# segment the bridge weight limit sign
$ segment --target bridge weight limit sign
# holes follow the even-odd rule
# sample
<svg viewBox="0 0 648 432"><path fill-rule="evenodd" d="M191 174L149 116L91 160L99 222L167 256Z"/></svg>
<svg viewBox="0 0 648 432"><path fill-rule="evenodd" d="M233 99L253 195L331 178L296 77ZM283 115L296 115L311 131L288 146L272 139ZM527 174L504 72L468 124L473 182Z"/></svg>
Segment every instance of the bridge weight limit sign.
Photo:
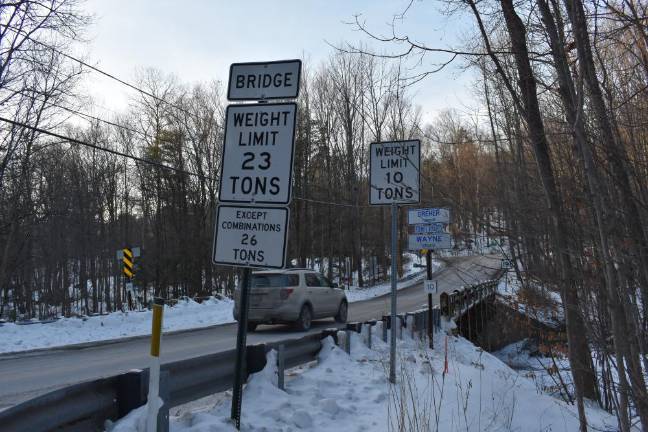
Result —
<svg viewBox="0 0 648 432"><path fill-rule="evenodd" d="M242 387L246 371L246 344L251 276L250 268L284 268L289 215L288 205L291 199L292 172L294 149L295 121L297 108L295 103L266 103L268 99L290 99L298 96L301 67L301 60L289 60L276 62L239 63L231 65L228 89L228 100L257 100L259 104L240 104L227 106L219 194L219 201L214 238L213 263L244 267L243 278L239 291L236 359L231 410L231 416L238 430L240 426L242 403Z"/></svg>
<svg viewBox="0 0 648 432"><path fill-rule="evenodd" d="M409 204L414 204L420 202L420 140L410 140L408 141L380 142L370 144L370 205Z"/></svg>
<svg viewBox="0 0 648 432"><path fill-rule="evenodd" d="M398 205L419 203L420 197L420 140L409 140L406 141L378 142L370 144L370 185L369 204L374 205L391 205L391 314L390 325L393 330L396 326L397 294L397 271L396 266L397 244ZM396 332L392 330L390 341L390 382L395 383L396 379Z"/></svg>

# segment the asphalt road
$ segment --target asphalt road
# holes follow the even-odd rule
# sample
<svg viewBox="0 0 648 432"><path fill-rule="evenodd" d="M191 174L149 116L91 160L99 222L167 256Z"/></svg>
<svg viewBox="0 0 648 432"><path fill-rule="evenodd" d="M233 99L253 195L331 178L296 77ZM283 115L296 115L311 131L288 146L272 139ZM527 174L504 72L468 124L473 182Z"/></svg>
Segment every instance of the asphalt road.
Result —
<svg viewBox="0 0 648 432"><path fill-rule="evenodd" d="M61 348L22 354L0 356L0 409L6 408L29 398L63 386L114 374L137 368L147 368L149 359L148 355L149 341L145 336L112 343L99 343L81 348ZM161 356L162 362L170 362L235 348L237 324L227 324L213 327L163 335ZM446 266L433 276L438 282L439 292L450 292L462 286L476 283L490 278L500 266L500 256L472 256L449 258ZM349 311L349 321L363 321L379 318L390 311L390 297L389 295L350 304ZM267 342L300 337L306 334L285 326L260 326L257 331L248 335L248 344ZM427 300L421 283L398 292L398 312L404 312L416 310L426 305ZM332 320L314 322L311 332L336 326ZM434 302L438 305L438 294Z"/></svg>

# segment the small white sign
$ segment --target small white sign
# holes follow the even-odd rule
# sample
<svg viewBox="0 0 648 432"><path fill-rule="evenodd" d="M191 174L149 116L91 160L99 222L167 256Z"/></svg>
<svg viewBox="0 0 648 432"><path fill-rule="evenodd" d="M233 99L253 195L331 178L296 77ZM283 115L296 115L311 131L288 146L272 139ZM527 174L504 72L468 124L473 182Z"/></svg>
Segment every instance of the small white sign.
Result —
<svg viewBox="0 0 648 432"><path fill-rule="evenodd" d="M511 269L513 266L511 260L507 259L502 259L501 262L501 269Z"/></svg>
<svg viewBox="0 0 648 432"><path fill-rule="evenodd" d="M411 140L407 141L370 143L370 205L405 204L412 204L420 202L420 140Z"/></svg>
<svg viewBox="0 0 648 432"><path fill-rule="evenodd" d="M231 64L228 90L228 100L253 100L286 99L297 98L299 91L301 64L301 60L284 60L286 61L240 63Z"/></svg>
<svg viewBox="0 0 648 432"><path fill-rule="evenodd" d="M430 249L434 250L443 249L451 249L451 241L450 234L442 233L437 234L416 234L408 236L408 249L411 250Z"/></svg>
<svg viewBox="0 0 648 432"><path fill-rule="evenodd" d="M408 210L408 224L412 225L419 224L444 223L447 224L450 220L450 214L449 209L445 208L426 208L422 209L412 209Z"/></svg>
<svg viewBox="0 0 648 432"><path fill-rule="evenodd" d="M414 234L437 233L445 233L446 231L447 224L441 223L431 223L433 224L418 225L414 225Z"/></svg>
<svg viewBox="0 0 648 432"><path fill-rule="evenodd" d="M238 266L270 268L283 268L285 264L285 251L287 243L289 212L287 208L262 207L249 207L220 205L217 210L213 257L214 264Z"/></svg>
<svg viewBox="0 0 648 432"><path fill-rule="evenodd" d="M436 294L438 291L437 287L438 289L437 281L435 280L425 280L424 283L424 290L426 294Z"/></svg>
<svg viewBox="0 0 648 432"><path fill-rule="evenodd" d="M286 204L290 203L291 193L296 107L295 103L279 104L233 105L227 106L225 133L219 190L219 201L231 203Z"/></svg>

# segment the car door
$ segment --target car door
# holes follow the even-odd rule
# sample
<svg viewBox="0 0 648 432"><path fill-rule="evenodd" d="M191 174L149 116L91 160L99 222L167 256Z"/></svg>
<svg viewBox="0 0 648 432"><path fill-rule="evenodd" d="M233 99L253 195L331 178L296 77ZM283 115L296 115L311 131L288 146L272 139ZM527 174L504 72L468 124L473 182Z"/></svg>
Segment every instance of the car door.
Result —
<svg viewBox="0 0 648 432"><path fill-rule="evenodd" d="M317 273L311 272L304 274L305 281L308 297L313 307L313 315L316 317L322 317L327 315L325 304L326 298L323 287L321 287L321 282Z"/></svg>
<svg viewBox="0 0 648 432"><path fill-rule="evenodd" d="M320 282L320 286L322 287L323 299L323 307L325 308L327 316L332 316L336 314L338 310L340 298L339 294L334 287L333 289L331 282L324 276L318 273L318 278Z"/></svg>

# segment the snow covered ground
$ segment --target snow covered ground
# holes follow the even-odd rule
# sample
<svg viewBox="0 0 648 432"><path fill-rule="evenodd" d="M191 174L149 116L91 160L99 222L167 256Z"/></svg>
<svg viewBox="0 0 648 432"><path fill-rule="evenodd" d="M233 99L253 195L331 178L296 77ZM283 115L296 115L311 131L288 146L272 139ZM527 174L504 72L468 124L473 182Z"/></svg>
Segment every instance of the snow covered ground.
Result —
<svg viewBox="0 0 648 432"><path fill-rule="evenodd" d="M115 312L107 315L84 318L63 318L51 323L41 324L19 325L12 323L6 323L0 326L0 353L16 352L40 348L47 348L74 344L150 334L152 314L149 310L139 312ZM190 329L225 323L233 321L233 301L229 299L217 299L213 297L199 304L192 300L180 301L173 307L165 306L163 323L164 331Z"/></svg>
<svg viewBox="0 0 648 432"><path fill-rule="evenodd" d="M335 346L330 338L325 341L317 363L294 370L287 378L285 392L276 387L275 353L270 353L266 368L251 378L244 391L242 425L241 430L274 432L303 431L466 431L537 431L570 432L579 430L576 408L540 391L533 381L517 373L495 357L459 337L449 337L447 341L448 372L444 373L445 337L437 333L435 350L426 349L419 341L407 338L399 342L398 376L396 386L387 382L389 346L381 341L378 333L374 333L374 349L367 349L359 335L353 333L351 357ZM171 411L170 431L175 432L236 431L229 419L231 392L226 392ZM145 406L106 429L113 432L143 432ZM588 406L587 411L591 430L616 431L616 419L603 410Z"/></svg>

